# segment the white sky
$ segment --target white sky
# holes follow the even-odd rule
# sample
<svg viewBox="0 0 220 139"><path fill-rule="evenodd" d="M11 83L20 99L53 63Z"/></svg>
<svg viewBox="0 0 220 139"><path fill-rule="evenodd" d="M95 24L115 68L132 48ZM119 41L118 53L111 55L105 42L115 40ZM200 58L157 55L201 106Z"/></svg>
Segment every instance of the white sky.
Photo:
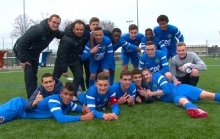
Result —
<svg viewBox="0 0 220 139"><path fill-rule="evenodd" d="M219 33L220 29L220 0L150 0L138 0L139 20L139 29L140 33L144 33L145 28L152 28L158 25L156 21L157 17L161 14L164 14L168 16L170 21L169 23L178 27L184 36L185 42L189 45L201 44L205 44L207 39L211 43L220 43L220 37ZM60 15L63 21L67 19L71 20L78 19L84 19L88 21L91 17L95 16L102 20L110 20L125 33L128 31L128 26L129 24L125 21L132 20L136 25L137 21L137 11L136 0L25 0L25 9L26 13L34 20L40 19L41 15L41 12L48 12L50 15L54 13ZM12 25L14 22L14 20L18 15L23 14L23 0L0 0L0 15L1 19L0 34L0 49L2 49L3 42L2 39L4 36L5 40L5 47L11 47L11 45L7 46L8 43L9 45L12 41L8 38L10 33L13 29ZM56 45L52 44L52 49L56 49Z"/></svg>

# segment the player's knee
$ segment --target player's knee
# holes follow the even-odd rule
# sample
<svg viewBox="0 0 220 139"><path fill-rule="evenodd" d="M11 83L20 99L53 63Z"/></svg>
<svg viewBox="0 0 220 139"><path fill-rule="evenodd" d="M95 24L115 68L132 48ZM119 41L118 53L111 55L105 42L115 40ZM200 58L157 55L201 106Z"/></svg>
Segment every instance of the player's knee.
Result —
<svg viewBox="0 0 220 139"><path fill-rule="evenodd" d="M199 70L194 68L193 70L192 68L191 76L199 76Z"/></svg>
<svg viewBox="0 0 220 139"><path fill-rule="evenodd" d="M189 103L188 99L179 97L180 98L177 98L176 102L177 102L179 106L183 107L186 103Z"/></svg>

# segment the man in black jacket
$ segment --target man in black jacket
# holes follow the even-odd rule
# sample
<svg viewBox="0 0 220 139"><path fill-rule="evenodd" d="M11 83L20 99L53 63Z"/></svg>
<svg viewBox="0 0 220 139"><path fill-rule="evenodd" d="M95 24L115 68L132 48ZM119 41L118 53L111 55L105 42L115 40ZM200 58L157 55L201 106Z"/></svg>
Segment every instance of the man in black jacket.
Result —
<svg viewBox="0 0 220 139"><path fill-rule="evenodd" d="M61 76L62 74L64 77L68 77L68 66L72 72L74 77L74 81L73 82L75 86L75 88L74 92L76 92L83 77L83 72L81 63L79 55L80 55L82 50L83 36L84 26L84 22L80 20L76 20L76 21L69 25L65 28L65 34L61 40L59 46L57 53L57 57L55 63L54 71L53 72L53 76L59 79Z"/></svg>
<svg viewBox="0 0 220 139"><path fill-rule="evenodd" d="M37 79L39 55L49 44L55 37L59 39L61 39L64 34L63 32L59 31L58 27L59 27L61 20L61 19L58 15L54 14L49 17L49 18L42 21L38 24L33 26L26 31L24 35L20 37L17 46L18 53L18 57L21 63L21 66L24 70L24 76L27 94L28 98L31 96L37 87Z"/></svg>

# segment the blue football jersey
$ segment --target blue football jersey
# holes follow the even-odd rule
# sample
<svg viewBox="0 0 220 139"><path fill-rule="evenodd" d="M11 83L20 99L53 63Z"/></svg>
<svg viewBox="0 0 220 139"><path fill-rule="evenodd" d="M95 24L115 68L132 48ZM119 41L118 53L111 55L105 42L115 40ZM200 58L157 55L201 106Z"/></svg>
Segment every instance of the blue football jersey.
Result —
<svg viewBox="0 0 220 139"><path fill-rule="evenodd" d="M116 93L116 98L119 99L126 93L122 90L121 86L121 82L117 82L112 85L112 86L114 89ZM136 86L132 81L129 87L126 91L127 95L129 95L135 98L136 96Z"/></svg>
<svg viewBox="0 0 220 139"><path fill-rule="evenodd" d="M163 41L163 43L167 46L168 50L171 49L175 49L176 47L176 43L178 42L177 40L178 38L179 42L184 42L184 38L180 31L179 32L178 28L172 25L168 24L167 29L166 31L162 31L159 26L158 26L154 28L154 32L155 36L156 36L161 40L159 41Z"/></svg>
<svg viewBox="0 0 220 139"><path fill-rule="evenodd" d="M153 75L152 73L152 79L150 83L149 83L151 91L154 92L159 91L157 90L162 90L162 91L164 95L162 96L157 96L156 98L164 102L172 102L174 97L174 87L173 83L168 82L164 76L158 73L154 73Z"/></svg>
<svg viewBox="0 0 220 139"><path fill-rule="evenodd" d="M38 118L36 119L43 118L49 118L54 117L58 122L62 123L69 122L73 122L78 121L80 120L80 116L78 116L64 115L66 114L70 111L82 112L82 107L77 105L72 102L70 104L66 105L63 104L62 101L60 94L56 94L45 98L40 102L37 104L36 108L32 110L33 111L27 113L25 112L22 116L22 118Z"/></svg>
<svg viewBox="0 0 220 139"><path fill-rule="evenodd" d="M118 104L116 98L116 94L113 87L110 86L107 91L104 95L100 95L96 86L97 85L93 85L87 90L86 95L86 104L94 114L94 117L101 119L102 119L104 114L103 112L98 112L101 110L105 110L105 107L110 103L111 105L112 113L119 115L119 109Z"/></svg>
<svg viewBox="0 0 220 139"><path fill-rule="evenodd" d="M147 68L153 73L159 72L159 73L163 75L164 74L167 72L169 72L169 67L166 56L165 55L161 50L156 50L155 53L155 57L152 58L147 55L147 53L146 53L141 56L140 63L140 70L144 69L142 68Z"/></svg>
<svg viewBox="0 0 220 139"><path fill-rule="evenodd" d="M128 33L126 34L124 34L121 38L126 41L136 46L139 46L141 42L141 39L145 36L143 34L139 33L137 35L135 39L134 40L130 39L130 34ZM122 52L129 53L135 53L133 52L137 53L138 52L133 49L125 48L124 49L123 47Z"/></svg>

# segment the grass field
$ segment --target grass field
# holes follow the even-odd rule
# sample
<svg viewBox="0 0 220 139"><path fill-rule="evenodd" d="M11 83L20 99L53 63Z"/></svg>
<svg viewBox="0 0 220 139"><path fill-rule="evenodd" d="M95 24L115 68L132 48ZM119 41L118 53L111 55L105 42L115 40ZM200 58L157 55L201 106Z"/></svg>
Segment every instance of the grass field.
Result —
<svg viewBox="0 0 220 139"><path fill-rule="evenodd" d="M89 121L61 124L57 123L54 118L48 119L20 119L9 122L0 126L0 139L5 138L10 139L17 138L21 139L26 138L75 138L79 139L83 138L106 139L122 139L150 138L161 139L170 138L174 139L187 138L219 138L220 120L220 104L212 101L201 101L195 105L209 113L207 119L194 119L189 117L183 109L177 107L172 103L165 103L156 101L151 104L142 103L144 104L138 104L133 107L129 107L126 105L120 105L121 114L118 121L107 121L96 119ZM23 70L2 70L0 73L0 103L4 103L16 96L26 97L26 93L24 87ZM211 58L203 58L209 69L205 72L201 72L201 74L198 86L199 87L212 92L220 92L219 86L220 82L220 64L219 66L220 59L215 61ZM39 68L38 76L40 80L42 73L54 71L52 67L47 67L45 68ZM117 65L115 81L118 81L118 77L121 70L121 66L118 62ZM72 112L68 114L74 115L79 114ZM60 79L65 83L65 77Z"/></svg>

